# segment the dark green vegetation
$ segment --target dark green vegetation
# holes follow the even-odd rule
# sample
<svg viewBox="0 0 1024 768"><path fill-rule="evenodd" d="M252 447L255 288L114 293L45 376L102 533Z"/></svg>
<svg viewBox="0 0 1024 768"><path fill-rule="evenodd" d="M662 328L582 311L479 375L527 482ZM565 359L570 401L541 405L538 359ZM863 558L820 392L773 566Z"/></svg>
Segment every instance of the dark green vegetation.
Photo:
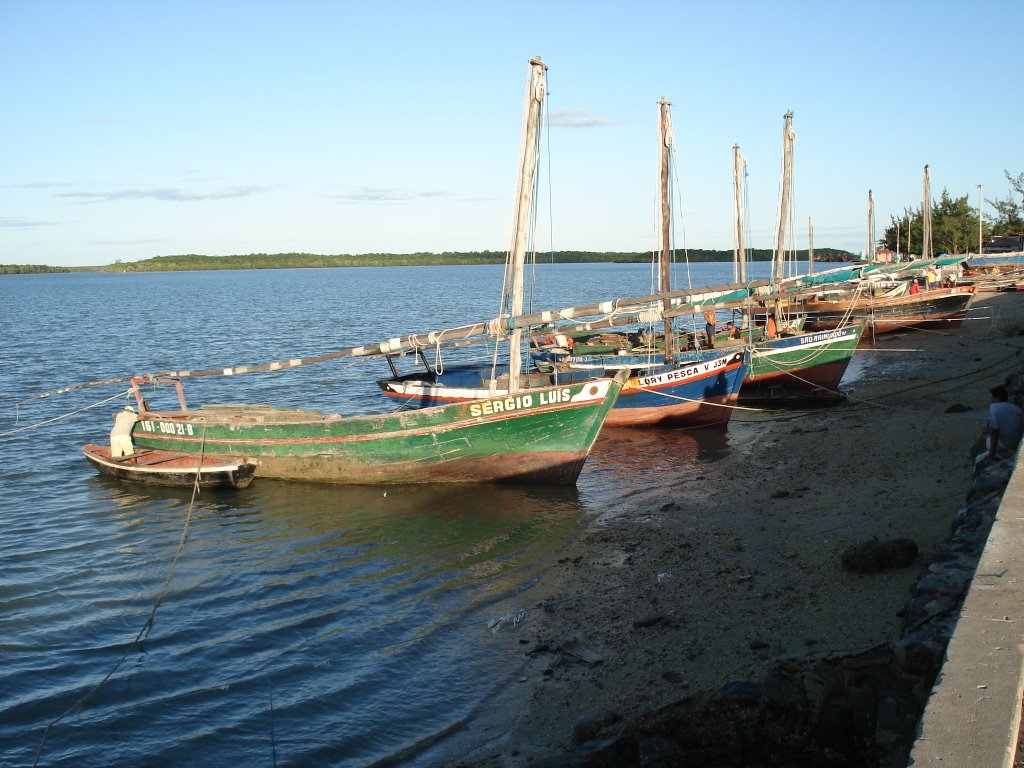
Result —
<svg viewBox="0 0 1024 768"><path fill-rule="evenodd" d="M979 236L979 210L969 204L970 194L954 198L944 189L940 198L932 207L932 255L944 252L954 254L977 251ZM1024 233L1024 172L1014 177L1007 171L1003 171L1013 191L1004 199L985 199L995 213L994 217L982 210L981 223L984 241L996 236ZM901 216L892 216L890 225L885 230L879 245L895 251L898 231L900 252L922 254L923 211L920 207L916 209L905 209ZM1018 205L1013 198L1014 192L1022 198L1022 204Z"/></svg>
<svg viewBox="0 0 1024 768"><path fill-rule="evenodd" d="M322 255L298 253L278 254L255 254L226 256L182 255L160 256L134 262L119 262L101 269L108 271L179 271L183 270L309 268L496 264L503 264L507 256L503 251L458 252L399 254L378 253L355 255ZM649 263L653 257L651 253L561 251L537 255L537 263ZM676 262L732 262L733 251L691 250L687 252L677 251L675 255ZM856 258L848 252L835 249L815 250L815 261L851 261ZM753 261L770 261L772 253L770 249L755 249L749 254ZM797 258L806 258L806 251L797 252Z"/></svg>
<svg viewBox="0 0 1024 768"><path fill-rule="evenodd" d="M68 268L62 267L53 267L42 265L6 265L0 264L0 274L31 274L44 273L67 272L72 271Z"/></svg>

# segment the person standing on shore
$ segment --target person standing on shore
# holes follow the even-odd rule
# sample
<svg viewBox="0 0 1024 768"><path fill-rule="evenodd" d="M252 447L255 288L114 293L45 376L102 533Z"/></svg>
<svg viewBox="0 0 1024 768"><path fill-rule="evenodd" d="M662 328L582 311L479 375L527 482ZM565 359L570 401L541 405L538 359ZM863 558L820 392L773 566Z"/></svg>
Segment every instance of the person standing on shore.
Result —
<svg viewBox="0 0 1024 768"><path fill-rule="evenodd" d="M989 407L987 425L983 433L986 437L986 451L978 456L976 463L986 460L994 461L998 458L1009 458L1015 453L1024 433L1024 411L1015 404L1008 402L1008 393L1004 385L998 385L990 389L992 402Z"/></svg>

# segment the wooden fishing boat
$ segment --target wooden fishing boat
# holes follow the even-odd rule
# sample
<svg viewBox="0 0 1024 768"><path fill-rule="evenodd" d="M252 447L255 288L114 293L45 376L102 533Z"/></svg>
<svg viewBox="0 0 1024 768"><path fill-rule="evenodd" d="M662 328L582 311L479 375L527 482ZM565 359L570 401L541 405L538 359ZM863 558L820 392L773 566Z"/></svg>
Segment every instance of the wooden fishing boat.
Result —
<svg viewBox="0 0 1024 768"><path fill-rule="evenodd" d="M586 372L587 362L579 356L571 356L560 364L567 369L558 373L559 379L570 381L596 373L607 375L620 365L631 371L619 399L606 421L607 426L622 427L700 427L723 426L729 421L747 370L746 357L742 351L733 351L708 359L678 359L670 365L639 362L633 364L622 363L606 358L600 361L600 368Z"/></svg>
<svg viewBox="0 0 1024 768"><path fill-rule="evenodd" d="M549 352L536 352L533 359L542 373L529 374L533 383L579 384L625 371L627 376L619 397L605 421L607 427L700 427L724 425L728 422L747 368L745 355L742 350L722 354L710 359L682 358L669 367L641 356L583 356ZM505 394L504 390L489 390L488 372L474 366L462 366L445 370L441 376L431 371L379 380L378 384L387 397L414 407L469 401L482 397Z"/></svg>
<svg viewBox="0 0 1024 768"><path fill-rule="evenodd" d="M197 484L201 488L226 488L243 489L250 484L255 475L256 463L241 456L225 455L207 456L196 453L143 449L126 456L113 457L109 446L87 444L81 449L84 456L100 473L118 480L158 486L191 487Z"/></svg>
<svg viewBox="0 0 1024 768"><path fill-rule="evenodd" d="M410 411L343 417L339 414L259 405L216 405L193 410L187 407L180 379L174 375L135 377L131 382L139 411L129 434L137 448L207 456L242 455L257 463L259 477L338 483L501 482L548 484L573 484L625 382L626 374L581 383L522 389L517 370L510 370L506 391L467 401ZM519 169L519 193L505 285L510 313L486 324L487 338L508 338L510 364L518 361L520 330L511 320L522 313L522 286L526 233L535 169L534 155L540 110L545 96L545 64L538 58L530 60L531 77L527 87ZM143 383L174 383L178 396L178 408L171 410L152 409L139 388ZM412 337L408 340L394 339L370 349L364 346L346 351L350 355L381 354L423 343ZM297 360L262 367L269 371L328 359L342 352L305 361ZM252 372L252 367L223 371L225 375ZM439 341L441 334L431 334L427 337Z"/></svg>
<svg viewBox="0 0 1024 768"><path fill-rule="evenodd" d="M415 407L467 401L474 398L507 394L510 381L518 381L525 389L557 383L576 385L625 371L628 375L617 402L604 423L612 427L698 427L724 425L729 421L747 367L744 353L735 350L703 360L682 352L670 319L666 321L661 344L650 346L644 354L626 355L625 346L641 333L570 335L547 331L530 338L537 348L530 355L539 373L511 373L496 377L491 366L448 366L441 372L425 364L422 371L401 375L392 361L393 377L377 381L386 396ZM671 155L674 148L671 127L670 103L663 97L659 102L659 143L661 192L662 246L659 255L661 292L670 292L671 220L669 188ZM580 340L572 352L558 343L569 345L569 339ZM645 327L642 335L653 338L653 328ZM660 313L650 313L653 322L661 319ZM577 354L581 350L592 354L584 359ZM517 353L510 351L510 362Z"/></svg>
<svg viewBox="0 0 1024 768"><path fill-rule="evenodd" d="M690 413L680 415L681 420L690 418L705 425L714 424L714 414L727 408L714 409L716 402L733 404L744 399L819 397L823 395L835 395L864 332L864 324L854 323L838 329L821 332L798 330L783 333L773 338L765 338L762 328L751 329L742 342L718 340L713 350L687 350L682 360L690 361L680 369L694 375L694 379L685 383L678 381L673 393L680 401L660 405L666 409L687 407ZM643 358L630 353L616 356L578 355L574 351L563 355L535 354L538 366L556 365L561 372L574 368L606 373L617 364L624 367L642 365ZM649 404L648 398L658 393L645 391L656 378L640 376L635 386L639 391L633 401L639 409ZM617 425L615 411L626 410L631 405L630 390L624 387L619 403L606 423L610 426ZM700 376L704 377L704 395L711 405L700 407ZM724 391L725 386L738 388L726 398ZM638 410L635 415L653 416ZM717 383L713 386L706 386L709 379ZM702 366L712 366L710 372Z"/></svg>
<svg viewBox="0 0 1024 768"><path fill-rule="evenodd" d="M904 264L891 264L872 273L860 272L860 284L821 295L804 296L796 302L797 310L808 314L807 328L818 331L838 328L847 321L864 322L871 337L908 328L922 328L941 330L958 327L963 321L977 289L971 285L935 287L916 293L916 279L912 293L910 279L924 271L960 263L960 257L941 257L933 260L931 253L931 203L929 170L927 164L924 169L924 185L922 247L924 259ZM868 190L868 253L873 252L875 247L873 195ZM879 292L880 278L895 272L902 273L905 279L892 281L894 290Z"/></svg>
<svg viewBox="0 0 1024 768"><path fill-rule="evenodd" d="M982 258L968 260L968 268L965 268L957 284L974 286L979 292L996 292L1021 290L1020 286L1024 281L1024 267L1019 263L993 264Z"/></svg>
<svg viewBox="0 0 1024 768"><path fill-rule="evenodd" d="M941 330L960 327L978 290L973 286L956 286L929 290L914 294L877 297L859 295L855 290L835 297L802 300L798 310L807 314L806 328L819 331L838 328L843 322L860 321L865 323L870 333L878 335L913 327Z"/></svg>
<svg viewBox="0 0 1024 768"><path fill-rule="evenodd" d="M741 398L835 394L863 334L864 327L859 323L828 331L800 333L759 342L751 346L749 370L740 393Z"/></svg>
<svg viewBox="0 0 1024 768"><path fill-rule="evenodd" d="M871 272L860 270L856 284L799 297L790 308L807 315L806 327L810 330L821 331L836 329L849 322L865 323L867 338L908 328L922 328L941 330L958 327L963 321L976 292L975 286L946 286L917 291L917 275L935 267L950 266L961 261L959 257L931 259L930 212L923 221L923 239L924 261L889 265ZM873 194L868 190L868 253L875 249ZM923 208L930 211L929 169L925 166L925 197Z"/></svg>
<svg viewBox="0 0 1024 768"><path fill-rule="evenodd" d="M776 295L774 299L759 302L758 313L763 313L764 327L756 329L747 328L746 334L751 334L748 345L749 361L748 371L740 392L740 399L791 398L834 396L863 334L863 324L849 322L833 331L817 332L809 330L802 313L791 312L792 302ZM790 217L789 209L792 199L792 157L795 134L792 127L792 111L784 115L783 158L779 218L777 224L773 263L775 279L779 286L786 283L783 277L787 248L787 228ZM745 227L741 179L745 178L743 157L734 146L734 183L736 199L736 255L740 275L746 275L746 251L742 237ZM747 309L748 324L752 320L753 312ZM757 330L761 336L755 340L752 335ZM774 331L767 333L769 326L774 326Z"/></svg>
<svg viewBox="0 0 1024 768"><path fill-rule="evenodd" d="M537 484L574 484L605 420L617 398L626 375L614 379L602 379L577 385L548 387L486 399L416 410L348 417L312 411L255 405L216 405L191 410L182 401L177 411L150 410L139 388L144 383L168 383L148 376L132 379L139 412L130 434L135 448L184 454L215 461L224 456L244 456L257 463L259 477L353 484L441 482L507 482Z"/></svg>
<svg viewBox="0 0 1024 768"><path fill-rule="evenodd" d="M708 291L704 297L694 296L687 305L664 311L663 317L673 317L712 307L731 307L744 314L746 326L737 340L715 334L713 349L692 349L697 333L674 337L679 349L683 349L680 359L708 361L738 349L745 350L747 363L738 394L739 399L772 399L835 396L864 330L864 324L847 322L844 327L822 333L805 330L805 316L785 310L794 305L781 268L785 247L792 179L792 112L785 115L783 150L783 197L776 242L776 274L771 286L747 282L743 188L745 161L738 147L734 147L734 182L736 198L736 268L740 283ZM629 336L624 343L607 334L600 340L616 345L616 352L609 356L581 354L580 350L591 349L588 343L595 335L575 335L563 326L561 334L585 342L562 351L560 359L550 354L533 356L538 364L566 363L577 368L590 367L598 369L603 365L640 363L644 359L635 347L626 349L625 343L635 343ZM761 298L760 289L782 286L787 292L768 292L769 298ZM648 343L657 350L664 343L665 335ZM728 290L746 284L746 290L732 295Z"/></svg>

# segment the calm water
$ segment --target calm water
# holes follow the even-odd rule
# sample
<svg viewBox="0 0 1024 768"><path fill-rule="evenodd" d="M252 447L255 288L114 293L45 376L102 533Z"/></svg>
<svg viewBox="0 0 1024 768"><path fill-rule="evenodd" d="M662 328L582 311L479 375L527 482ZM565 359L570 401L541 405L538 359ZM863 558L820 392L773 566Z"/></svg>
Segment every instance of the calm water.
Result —
<svg viewBox="0 0 1024 768"><path fill-rule="evenodd" d="M742 436L735 430L696 434L677 432L633 433L600 440L575 489L486 487L335 487L258 480L242 492L203 493L188 516L191 492L147 491L102 480L78 453L84 442L105 440L121 398L97 405L122 387L89 388L16 406L26 397L76 383L168 369L203 369L313 355L394 336L484 320L496 314L502 274L499 266L145 274L79 274L0 277L0 696L0 766L31 766L46 726L86 696L86 700L49 731L39 764L83 766L270 765L341 766L373 764L443 734L514 673L517 662L489 632L485 622L519 606L514 599L589 518L613 514L624 499L658 486L662 478L704 474ZM388 408L372 380L388 374L383 360L333 362L283 373L186 381L190 402L268 402L351 414ZM551 308L650 293L650 269L639 265L549 265L539 269L535 308ZM694 285L731 281L731 265L692 267ZM154 623L138 646L130 647L162 593ZM426 764L414 748L401 759L402 764ZM36 428L14 430L67 414L73 415ZM188 518L187 538L172 569ZM123 657L120 667L90 694Z"/></svg>

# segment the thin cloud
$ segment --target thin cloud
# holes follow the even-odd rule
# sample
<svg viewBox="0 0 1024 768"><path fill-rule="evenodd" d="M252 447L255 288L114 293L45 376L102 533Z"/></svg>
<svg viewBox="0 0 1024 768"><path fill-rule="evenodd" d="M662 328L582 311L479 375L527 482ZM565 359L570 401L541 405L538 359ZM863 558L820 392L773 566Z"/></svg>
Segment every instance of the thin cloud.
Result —
<svg viewBox="0 0 1024 768"><path fill-rule="evenodd" d="M588 109L559 109L549 111L548 119L549 125L564 127L594 127L620 125L623 122L593 115Z"/></svg>
<svg viewBox="0 0 1024 768"><path fill-rule="evenodd" d="M449 197L449 193L430 190L420 191L396 188L368 187L364 186L333 195L333 197L344 202L404 202L416 200L425 200Z"/></svg>
<svg viewBox="0 0 1024 768"><path fill-rule="evenodd" d="M41 182L31 182L3 185L1 185L7 188L22 189L45 189L70 186L68 183L60 182Z"/></svg>
<svg viewBox="0 0 1024 768"><path fill-rule="evenodd" d="M154 188L130 188L101 192L79 191L61 193L57 196L78 199L85 201L145 200L154 200L176 202L187 202L228 199L260 194L274 189L274 187L252 185L215 190L200 191L191 189L170 187Z"/></svg>
<svg viewBox="0 0 1024 768"><path fill-rule="evenodd" d="M129 246L165 244L174 241L164 238L162 239L146 239L124 240L95 240L89 241L88 245L94 245L107 247L112 246Z"/></svg>
<svg viewBox="0 0 1024 768"><path fill-rule="evenodd" d="M45 227L56 226L58 222L37 220L21 217L0 217L0 228L9 229L27 229Z"/></svg>

